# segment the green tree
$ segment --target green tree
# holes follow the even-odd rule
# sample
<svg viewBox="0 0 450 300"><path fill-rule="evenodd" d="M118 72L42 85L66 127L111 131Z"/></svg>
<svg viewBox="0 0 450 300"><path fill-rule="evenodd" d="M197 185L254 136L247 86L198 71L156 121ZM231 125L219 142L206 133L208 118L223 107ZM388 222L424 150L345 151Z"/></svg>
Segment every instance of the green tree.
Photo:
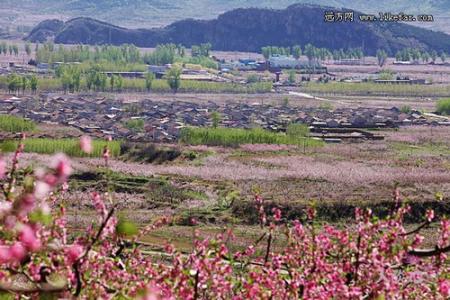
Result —
<svg viewBox="0 0 450 300"><path fill-rule="evenodd" d="M217 128L221 121L221 114L218 112L215 111L211 113L212 126L213 128Z"/></svg>
<svg viewBox="0 0 450 300"><path fill-rule="evenodd" d="M181 75L182 71L181 68L177 67L178 66L173 66L167 73L166 77L168 84L174 93L176 93L180 87L181 83Z"/></svg>
<svg viewBox="0 0 450 300"><path fill-rule="evenodd" d="M7 78L7 84L9 93L13 92L16 93L18 92L21 86L21 79L18 75L14 74L10 74Z"/></svg>
<svg viewBox="0 0 450 300"><path fill-rule="evenodd" d="M310 65L312 64L317 56L317 52L315 47L313 45L309 44L308 43L305 47L305 49L304 53L307 57Z"/></svg>
<svg viewBox="0 0 450 300"><path fill-rule="evenodd" d="M432 50L431 53L431 58L433 63L435 63L436 60L438 55L437 52L438 51Z"/></svg>
<svg viewBox="0 0 450 300"><path fill-rule="evenodd" d="M106 92L108 78L106 74L104 73L98 73L98 77L96 82L97 84L97 89L99 89L104 92L105 90Z"/></svg>
<svg viewBox="0 0 450 300"><path fill-rule="evenodd" d="M440 58L443 64L444 63L445 63L447 56L445 52L443 50L440 54Z"/></svg>
<svg viewBox="0 0 450 300"><path fill-rule="evenodd" d="M31 46L30 42L26 42L24 48L26 49L24 49L27 55L30 56L31 54Z"/></svg>
<svg viewBox="0 0 450 300"><path fill-rule="evenodd" d="M428 63L430 59L430 56L428 52L427 51L423 51L425 52L422 52L422 60L424 63Z"/></svg>
<svg viewBox="0 0 450 300"><path fill-rule="evenodd" d="M272 53L271 52L271 47L267 46L261 48L261 52L264 58L267 60L270 58Z"/></svg>
<svg viewBox="0 0 450 300"><path fill-rule="evenodd" d="M294 45L292 51L294 58L298 59L300 58L302 54L302 50L300 46L299 45L295 45L295 47Z"/></svg>
<svg viewBox="0 0 450 300"><path fill-rule="evenodd" d="M21 78L21 84L20 86L22 90L22 94L25 94L25 90L26 90L28 86L28 82L27 77L23 76Z"/></svg>
<svg viewBox="0 0 450 300"><path fill-rule="evenodd" d="M119 75L118 74L116 81L116 87L118 91L122 91L123 85L123 77Z"/></svg>
<svg viewBox="0 0 450 300"><path fill-rule="evenodd" d="M0 52L4 54L5 55L7 54L8 48L7 44L4 40L0 45L0 50L1 50Z"/></svg>
<svg viewBox="0 0 450 300"><path fill-rule="evenodd" d="M210 49L211 51L212 45L209 43L202 43L200 46L200 55L205 57L209 57Z"/></svg>
<svg viewBox="0 0 450 300"><path fill-rule="evenodd" d="M114 90L114 88L116 80L116 75L112 74L110 78L110 82L111 92L115 91Z"/></svg>
<svg viewBox="0 0 450 300"><path fill-rule="evenodd" d="M296 71L294 70L290 70L288 74L288 80L290 84L295 84L296 80Z"/></svg>
<svg viewBox="0 0 450 300"><path fill-rule="evenodd" d="M191 54L194 58L195 57L201 56L201 51L200 46L196 45L192 45L191 48Z"/></svg>
<svg viewBox="0 0 450 300"><path fill-rule="evenodd" d="M383 50L379 50L376 52L377 62L378 60L378 64L381 68L385 63L387 58L387 53Z"/></svg>
<svg viewBox="0 0 450 300"><path fill-rule="evenodd" d="M151 72L150 72L146 74L145 79L145 86L148 92L150 92L152 87L153 82L155 78L155 75Z"/></svg>
<svg viewBox="0 0 450 300"><path fill-rule="evenodd" d="M34 93L36 93L38 85L38 80L36 76L37 75L32 75L29 80L30 84L31 91Z"/></svg>

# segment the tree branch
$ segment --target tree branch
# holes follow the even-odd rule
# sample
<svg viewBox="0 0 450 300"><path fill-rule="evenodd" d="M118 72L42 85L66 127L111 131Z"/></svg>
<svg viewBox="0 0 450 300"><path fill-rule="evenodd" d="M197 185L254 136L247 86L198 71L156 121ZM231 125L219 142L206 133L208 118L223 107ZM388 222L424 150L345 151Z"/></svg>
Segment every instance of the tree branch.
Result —
<svg viewBox="0 0 450 300"><path fill-rule="evenodd" d="M408 252L409 255L420 257L430 257L435 256L448 252L450 252L450 245L447 246L442 248L441 248L437 246L433 249L414 249Z"/></svg>

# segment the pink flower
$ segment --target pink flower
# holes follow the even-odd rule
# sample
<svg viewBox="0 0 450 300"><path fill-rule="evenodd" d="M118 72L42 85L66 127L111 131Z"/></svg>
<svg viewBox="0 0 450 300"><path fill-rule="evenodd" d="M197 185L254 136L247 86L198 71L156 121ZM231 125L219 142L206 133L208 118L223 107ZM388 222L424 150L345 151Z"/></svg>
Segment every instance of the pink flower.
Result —
<svg viewBox="0 0 450 300"><path fill-rule="evenodd" d="M35 189L34 194L36 198L40 200L46 198L49 193L51 189L50 185L45 182L39 181L35 183Z"/></svg>
<svg viewBox="0 0 450 300"><path fill-rule="evenodd" d="M20 242L16 242L10 249L10 253L12 257L13 258L18 261L21 261L26 255L26 250L24 246Z"/></svg>
<svg viewBox="0 0 450 300"><path fill-rule="evenodd" d="M277 208L273 208L272 211L272 212L274 216L275 221L280 221L281 219L281 210Z"/></svg>
<svg viewBox="0 0 450 300"><path fill-rule="evenodd" d="M439 281L439 291L443 297L444 296L446 298L450 296L450 280L444 280L446 279Z"/></svg>
<svg viewBox="0 0 450 300"><path fill-rule="evenodd" d="M6 171L6 167L7 167L6 163L4 159L0 159L0 179L6 178L5 177Z"/></svg>
<svg viewBox="0 0 450 300"><path fill-rule="evenodd" d="M54 168L58 177L64 181L69 177L72 172L70 161L67 157L66 155L62 154L58 154L53 157L54 162Z"/></svg>
<svg viewBox="0 0 450 300"><path fill-rule="evenodd" d="M82 246L77 244L73 244L75 245L72 245L66 249L66 255L70 263L74 263L82 254L84 250Z"/></svg>
<svg viewBox="0 0 450 300"><path fill-rule="evenodd" d="M31 194L25 194L21 200L20 205L20 215L23 216L27 215L30 211L32 211L35 205L35 197Z"/></svg>
<svg viewBox="0 0 450 300"><path fill-rule="evenodd" d="M2 218L7 214L9 213L12 208L12 204L11 202L1 201L0 202L0 218Z"/></svg>
<svg viewBox="0 0 450 300"><path fill-rule="evenodd" d="M104 202L100 195L96 192L93 192L92 194L92 198L94 206L94 207L98 213L102 215L106 215L107 212L105 203Z"/></svg>
<svg viewBox="0 0 450 300"><path fill-rule="evenodd" d="M11 252L10 247L6 246L0 246L0 263L5 263L9 262L12 258L12 256Z"/></svg>
<svg viewBox="0 0 450 300"><path fill-rule="evenodd" d="M144 295L139 299L144 300L157 300L161 299L159 295L160 292L158 288L152 284L148 285L147 286Z"/></svg>
<svg viewBox="0 0 450 300"><path fill-rule="evenodd" d="M20 230L19 235L19 239L23 244L26 248L32 251L36 251L40 249L41 245L41 243L37 237L35 232L30 226L26 225L22 225L22 227Z"/></svg>
<svg viewBox="0 0 450 300"><path fill-rule="evenodd" d="M428 222L430 222L434 219L435 215L434 214L434 210L430 209L429 208L426 212L426 217Z"/></svg>
<svg viewBox="0 0 450 300"><path fill-rule="evenodd" d="M88 136L82 136L80 139L80 147L82 151L88 154L92 153L93 148L92 143L92 141L90 137Z"/></svg>

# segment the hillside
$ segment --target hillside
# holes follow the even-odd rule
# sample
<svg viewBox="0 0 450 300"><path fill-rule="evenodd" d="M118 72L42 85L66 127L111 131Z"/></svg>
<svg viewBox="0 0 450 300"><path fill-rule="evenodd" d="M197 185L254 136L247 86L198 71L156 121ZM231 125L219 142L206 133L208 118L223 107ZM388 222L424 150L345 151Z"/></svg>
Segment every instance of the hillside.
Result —
<svg viewBox="0 0 450 300"><path fill-rule="evenodd" d="M267 0L176 0L169 1L157 0L138 0L134 1L124 0L19 0L0 0L0 13L8 17L0 20L0 25L10 26L15 25L35 25L40 21L50 18L57 18L65 20L77 17L91 17L130 28L165 26L173 22L186 18L209 19L216 17L220 14L233 9L254 7L263 8L273 8L280 9L296 3L313 3L319 5L327 5L335 7L346 7L370 13L387 12L397 13L401 12L419 14L434 14L436 21L432 23L414 23L414 25L423 26L437 30L450 32L450 2L445 0L401 0L397 1L385 0L282 0L275 1Z"/></svg>
<svg viewBox="0 0 450 300"><path fill-rule="evenodd" d="M297 44L304 45L309 42L318 47L324 47L332 49L363 47L366 53L373 55L377 49L382 48L391 54L405 47L417 47L425 49L450 52L450 36L439 32L435 32L405 24L389 23L365 23L361 22L327 23L323 21L324 11L331 9L312 5L303 5L297 4L282 10L252 8L248 9L237 9L220 15L217 19L209 20L200 20L188 19L176 22L162 28L144 29L129 29L116 26L90 18L77 18L62 24L55 21L47 21L40 24L28 36L29 41L43 41L46 37L53 36L55 43L78 44L113 44L132 43L141 47L152 47L162 43L171 43L182 44L188 47L194 44L210 42L215 50L242 51L259 51L261 47L267 45L290 46Z"/></svg>

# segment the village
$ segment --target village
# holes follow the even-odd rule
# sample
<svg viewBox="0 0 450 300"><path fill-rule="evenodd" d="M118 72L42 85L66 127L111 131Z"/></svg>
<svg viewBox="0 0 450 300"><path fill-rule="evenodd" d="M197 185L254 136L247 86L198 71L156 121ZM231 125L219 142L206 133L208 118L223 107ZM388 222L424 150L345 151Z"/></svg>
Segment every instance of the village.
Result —
<svg viewBox="0 0 450 300"><path fill-rule="evenodd" d="M412 125L433 126L449 126L448 120L427 115L417 110L403 111L399 108L353 107L336 108L304 107L287 103L278 105L264 104L260 102L246 103L229 102L220 104L210 101L206 103L183 101L158 101L157 96L144 99L138 103L128 102L90 95L69 95L49 93L43 93L34 97L27 96L19 97L4 94L0 98L0 113L23 117L38 123L60 125L73 127L96 138L104 138L110 136L116 139L144 142L177 142L182 128L189 126L212 127L211 114L215 112L221 115L220 126L231 128L261 128L276 132L285 131L288 124L298 123L310 126L313 137L322 138L330 142L340 142L344 139L356 139L374 138L374 134L367 134L367 131L358 131L354 129L393 128ZM135 120L140 120L137 126L130 126ZM44 134L51 137L51 131ZM336 138L336 131L342 135ZM329 134L335 138L329 138Z"/></svg>

